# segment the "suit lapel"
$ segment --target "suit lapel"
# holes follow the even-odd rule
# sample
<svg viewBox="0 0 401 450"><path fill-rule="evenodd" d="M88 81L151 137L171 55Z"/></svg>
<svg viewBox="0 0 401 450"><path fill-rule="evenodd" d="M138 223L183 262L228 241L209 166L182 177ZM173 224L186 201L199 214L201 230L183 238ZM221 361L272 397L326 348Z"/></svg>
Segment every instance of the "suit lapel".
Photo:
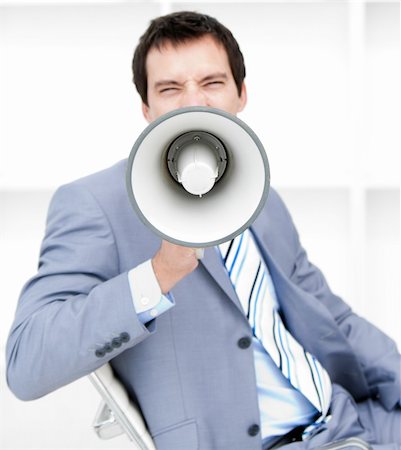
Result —
<svg viewBox="0 0 401 450"><path fill-rule="evenodd" d="M318 348L316 344L320 339L331 335L338 329L333 319L327 309L311 295L303 291L288 279L277 264L268 249L260 239L257 232L251 227L253 233L258 244L259 249L269 269L280 305L284 321L289 330L298 341L302 343L306 350L317 356ZM204 257L200 261L203 266L214 280L239 309L243 312L241 304L216 248L211 247L205 249ZM305 326L305 324L312 323L312 319L316 322L313 327Z"/></svg>
<svg viewBox="0 0 401 450"><path fill-rule="evenodd" d="M205 249L204 257L200 261L200 262L215 281L227 295L230 299L243 314L243 310L234 288L228 275L217 249L214 247L210 247Z"/></svg>
<svg viewBox="0 0 401 450"><path fill-rule="evenodd" d="M254 235L262 255L269 269L281 309L283 320L287 328L298 342L310 353L314 355L329 373L332 381L341 384L358 398L364 398L369 391L360 365L354 353L345 337L341 332L328 309L312 295L304 291L292 282L283 272L277 264L267 248L254 232Z"/></svg>
<svg viewBox="0 0 401 450"><path fill-rule="evenodd" d="M277 263L260 237L262 235L252 226L255 238L262 256L267 264L272 278L281 309L283 321L290 332L305 349L316 357L329 373L332 381L343 386L357 398L365 398L369 391L362 369L354 353L345 337L341 332L329 311L322 302L318 301L314 296L304 291L290 280ZM210 275L235 305L246 319L240 303L219 255L214 247L205 249L205 256L200 262Z"/></svg>
<svg viewBox="0 0 401 450"><path fill-rule="evenodd" d="M275 261L270 252L264 244L259 238L257 232L251 227L253 233L258 244L261 254L268 266L279 301L282 312L284 322L288 329L299 342L301 342L305 349L311 353L317 356L316 342L322 337L331 335L337 328L332 318L326 308L314 299L314 297L295 286L282 271ZM215 247L210 247L205 249L204 257L200 261L209 274L231 300L240 310L244 314L242 307L237 295L218 252ZM317 315L322 315L324 320L320 316L316 324L312 327L305 326L305 323L309 323Z"/></svg>

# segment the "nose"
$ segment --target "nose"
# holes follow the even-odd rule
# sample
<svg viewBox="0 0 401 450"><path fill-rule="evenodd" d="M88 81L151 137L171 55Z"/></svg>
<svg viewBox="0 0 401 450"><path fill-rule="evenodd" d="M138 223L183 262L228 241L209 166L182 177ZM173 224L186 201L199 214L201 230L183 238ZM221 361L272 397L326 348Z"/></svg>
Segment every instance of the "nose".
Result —
<svg viewBox="0 0 401 450"><path fill-rule="evenodd" d="M191 86L192 87L187 87L184 91L181 97L180 107L199 106L207 106L207 100L205 95L199 87L195 87Z"/></svg>

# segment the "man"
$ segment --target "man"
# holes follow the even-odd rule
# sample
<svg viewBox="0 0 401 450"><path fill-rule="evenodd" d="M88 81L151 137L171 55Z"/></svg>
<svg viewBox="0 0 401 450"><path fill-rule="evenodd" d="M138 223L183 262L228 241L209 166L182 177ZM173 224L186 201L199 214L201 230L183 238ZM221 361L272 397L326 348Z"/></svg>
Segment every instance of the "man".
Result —
<svg viewBox="0 0 401 450"><path fill-rule="evenodd" d="M275 191L271 189L266 206L252 226L232 242L206 250L204 259L197 261L194 250L163 242L141 223L132 211L124 185L126 160L113 167L60 188L51 202L37 275L24 287L8 342L7 353L9 386L21 399L34 399L89 373L109 361L130 395L140 406L157 449L246 450L276 448L288 444L295 448L311 448L353 436L387 449L400 447L400 356L393 342L379 330L354 314L343 301L331 293L321 272L308 261L288 212ZM143 114L150 123L164 113L186 106L211 106L237 115L246 105L245 68L241 52L231 33L213 18L195 13L182 12L155 19L140 40L133 60L134 80L143 102Z"/></svg>

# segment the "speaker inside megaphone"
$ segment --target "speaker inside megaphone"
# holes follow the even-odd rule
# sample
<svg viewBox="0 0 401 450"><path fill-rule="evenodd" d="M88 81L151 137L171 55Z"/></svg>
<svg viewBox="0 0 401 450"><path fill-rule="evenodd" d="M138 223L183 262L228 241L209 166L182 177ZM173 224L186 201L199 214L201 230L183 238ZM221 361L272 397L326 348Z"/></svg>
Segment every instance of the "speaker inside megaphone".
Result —
<svg viewBox="0 0 401 450"><path fill-rule="evenodd" d="M145 225L153 230L164 239L177 244L192 247L205 247L219 244L235 237L248 227L255 220L266 201L270 184L270 174L268 160L263 146L257 136L243 121L224 111L206 107L186 107L163 115L149 125L138 138L133 147L128 160L126 180L128 194L133 207Z"/></svg>

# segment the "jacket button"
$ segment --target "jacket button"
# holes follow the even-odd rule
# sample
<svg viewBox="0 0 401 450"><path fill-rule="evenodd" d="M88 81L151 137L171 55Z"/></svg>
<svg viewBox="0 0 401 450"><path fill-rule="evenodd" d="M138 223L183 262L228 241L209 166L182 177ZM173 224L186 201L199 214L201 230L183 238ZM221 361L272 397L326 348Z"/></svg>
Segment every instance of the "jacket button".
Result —
<svg viewBox="0 0 401 450"><path fill-rule="evenodd" d="M244 349L246 349L250 347L252 341L250 337L246 336L241 338L240 338L237 343L239 348Z"/></svg>
<svg viewBox="0 0 401 450"><path fill-rule="evenodd" d="M121 342L125 343L129 342L130 338L130 335L126 332L124 332L120 334L120 338Z"/></svg>
<svg viewBox="0 0 401 450"><path fill-rule="evenodd" d="M97 349L95 352L96 357L100 358L104 357L106 352L105 351L104 349Z"/></svg>
<svg viewBox="0 0 401 450"><path fill-rule="evenodd" d="M103 348L105 352L107 352L108 353L113 351L113 347L112 347L111 343L106 343Z"/></svg>
<svg viewBox="0 0 401 450"><path fill-rule="evenodd" d="M116 337L112 339L111 344L113 348L119 348L122 344L122 343L121 339Z"/></svg>
<svg viewBox="0 0 401 450"><path fill-rule="evenodd" d="M259 425L257 424L252 424L248 429L248 434L253 437L257 435L259 433L260 429Z"/></svg>

